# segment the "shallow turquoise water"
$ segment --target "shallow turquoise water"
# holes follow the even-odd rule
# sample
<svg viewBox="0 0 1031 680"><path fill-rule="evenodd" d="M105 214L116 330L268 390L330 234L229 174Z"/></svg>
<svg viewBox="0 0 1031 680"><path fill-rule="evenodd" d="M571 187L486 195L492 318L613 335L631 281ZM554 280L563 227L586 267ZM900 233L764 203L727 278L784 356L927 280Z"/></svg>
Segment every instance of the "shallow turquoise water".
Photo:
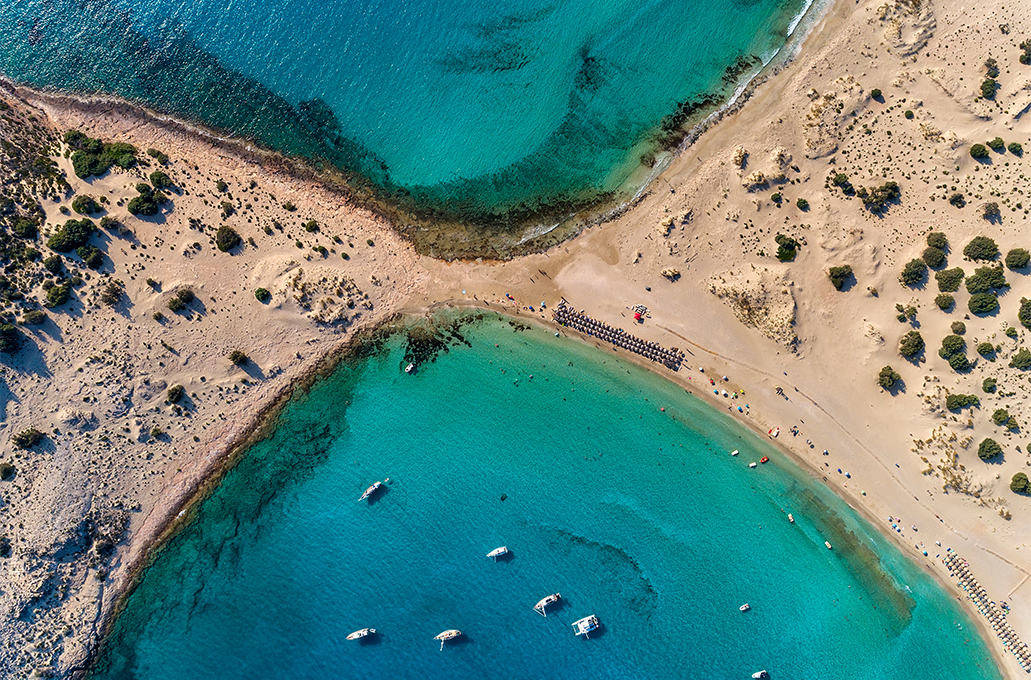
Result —
<svg viewBox="0 0 1031 680"><path fill-rule="evenodd" d="M640 162L659 144L661 127L674 128L674 114L725 94L780 48L804 0L435 0L400 2L393 0L273 0L233 2L222 0L7 0L0 4L0 73L31 84L85 92L111 92L260 141L271 147L329 162L361 174L390 195L467 217L596 199L641 181L648 171Z"/></svg>
<svg viewBox="0 0 1031 680"><path fill-rule="evenodd" d="M670 383L598 351L534 328L516 333L507 322L491 321L463 329L465 341L406 376L405 338L395 337L371 358L349 361L286 409L273 433L249 452L149 568L118 620L92 677L96 679L313 678L744 678L765 667L774 678L963 679L1000 678L971 624L948 596L830 492L795 469L754 435ZM569 623L592 612L600 617L605 630L589 642L574 638ZM544 620L530 609L539 598L560 591L566 604ZM466 636L440 653L431 637L447 628L459 628ZM372 645L345 642L347 633L370 625L382 633ZM387 491L371 504L356 500L367 485L388 477ZM494 564L484 554L506 544L514 558ZM773 460L753 471L745 466L765 453Z"/></svg>

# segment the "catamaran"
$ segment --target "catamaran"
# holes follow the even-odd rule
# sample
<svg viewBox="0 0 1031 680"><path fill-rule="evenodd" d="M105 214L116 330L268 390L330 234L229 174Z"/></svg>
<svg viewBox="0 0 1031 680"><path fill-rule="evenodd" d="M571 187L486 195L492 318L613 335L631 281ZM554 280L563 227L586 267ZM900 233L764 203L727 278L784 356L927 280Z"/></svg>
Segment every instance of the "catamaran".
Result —
<svg viewBox="0 0 1031 680"><path fill-rule="evenodd" d="M502 546L493 550L486 555L490 558L496 562L498 558L508 554L510 552L506 546Z"/></svg>
<svg viewBox="0 0 1031 680"><path fill-rule="evenodd" d="M433 638L435 640L439 640L441 644L440 648L442 652L444 644L446 642L457 638L462 635L461 631L454 629L450 629L442 632Z"/></svg>
<svg viewBox="0 0 1031 680"><path fill-rule="evenodd" d="M376 634L376 630L372 628L364 628L350 634L345 638L348 640L358 640L367 636Z"/></svg>
<svg viewBox="0 0 1031 680"><path fill-rule="evenodd" d="M574 629L575 635L583 635L589 639L589 633L594 631L601 627L598 619L594 614L586 617L582 618L571 624Z"/></svg>
<svg viewBox="0 0 1031 680"><path fill-rule="evenodd" d="M546 609L548 606L557 602L561 599L560 593L556 593L549 595L542 599L534 606L534 610L546 618Z"/></svg>
<svg viewBox="0 0 1031 680"><path fill-rule="evenodd" d="M366 500L382 486L382 482L377 480L374 484L367 488L360 498L359 500L362 501Z"/></svg>

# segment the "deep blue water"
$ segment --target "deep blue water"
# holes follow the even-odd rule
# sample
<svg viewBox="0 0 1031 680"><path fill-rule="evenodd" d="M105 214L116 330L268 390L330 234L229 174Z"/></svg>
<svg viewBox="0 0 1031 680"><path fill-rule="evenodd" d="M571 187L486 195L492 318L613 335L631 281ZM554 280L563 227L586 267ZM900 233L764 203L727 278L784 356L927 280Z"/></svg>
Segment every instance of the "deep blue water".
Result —
<svg viewBox="0 0 1031 680"><path fill-rule="evenodd" d="M775 679L1000 679L972 624L947 594L828 490L802 473L759 438L674 385L605 354L537 328L517 332L505 321L489 320L461 330L465 340L409 376L403 372L409 340L396 335L371 357L348 361L290 404L266 439L252 447L145 573L116 623L92 678L98 680L405 678L453 680L486 678L537 679L743 678L767 668ZM569 623L592 612L603 621L603 633L588 641L574 639ZM530 609L539 598L561 591L566 605L543 619ZM382 633L372 645L344 641L347 633L369 625ZM440 651L432 636L451 627L464 631L461 642ZM372 503L357 502L366 485L390 477L387 490ZM513 560L493 564L484 554L502 544L513 550ZM753 470L745 466L764 454L773 460Z"/></svg>
<svg viewBox="0 0 1031 680"><path fill-rule="evenodd" d="M386 194L409 205L428 205L464 217L533 210L621 195L641 184L664 137L697 105L715 103L778 51L805 0L320 0L242 0L6 0L0 4L0 73L22 82L66 90L113 93L259 141L265 145L353 171Z"/></svg>

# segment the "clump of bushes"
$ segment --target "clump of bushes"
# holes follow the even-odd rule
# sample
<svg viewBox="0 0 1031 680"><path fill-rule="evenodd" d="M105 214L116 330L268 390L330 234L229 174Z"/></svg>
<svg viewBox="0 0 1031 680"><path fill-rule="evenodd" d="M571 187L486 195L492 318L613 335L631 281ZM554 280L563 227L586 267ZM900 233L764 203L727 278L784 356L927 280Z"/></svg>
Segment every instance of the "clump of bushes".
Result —
<svg viewBox="0 0 1031 680"><path fill-rule="evenodd" d="M1018 313L1018 319L1022 325L1031 330L1031 300L1025 298L1021 298Z"/></svg>
<svg viewBox="0 0 1031 680"><path fill-rule="evenodd" d="M846 282L852 275L853 271L850 265L840 265L842 266L831 267L829 270L829 277L835 289L841 291Z"/></svg>
<svg viewBox="0 0 1031 680"><path fill-rule="evenodd" d="M1019 62L1024 65L1028 65L1031 64L1031 39L1022 41L1019 46L1023 53L1019 57Z"/></svg>
<svg viewBox="0 0 1031 680"><path fill-rule="evenodd" d="M47 290L44 304L49 308L56 307L66 303L70 300L71 288L71 281L56 285Z"/></svg>
<svg viewBox="0 0 1031 680"><path fill-rule="evenodd" d="M882 93L880 89L874 88L871 92L871 98L880 101L882 98Z"/></svg>
<svg viewBox="0 0 1031 680"><path fill-rule="evenodd" d="M996 457L1002 453L1001 447L994 439L986 438L980 444L978 448L978 455L980 459L986 461Z"/></svg>
<svg viewBox="0 0 1031 680"><path fill-rule="evenodd" d="M794 260L801 245L796 239L786 235L778 233L774 239L778 246L776 257L783 262L789 262ZM367 242L370 246L374 244L370 238Z"/></svg>
<svg viewBox="0 0 1031 680"><path fill-rule="evenodd" d="M0 481L8 481L13 478L16 472L15 466L9 462L6 461L0 464Z"/></svg>
<svg viewBox="0 0 1031 680"><path fill-rule="evenodd" d="M1022 472L1019 472L1013 475L1010 485L1010 489L1015 493L1024 494L1031 492L1031 481L1026 474Z"/></svg>
<svg viewBox="0 0 1031 680"><path fill-rule="evenodd" d="M161 205L165 204L168 200L160 190L156 190L146 183L138 183L135 187L139 195L133 198L129 203L127 208L130 213L136 216L152 216L158 213Z"/></svg>
<svg viewBox="0 0 1031 680"><path fill-rule="evenodd" d="M185 390L184 386L178 384L172 386L167 390L166 397L167 402L171 404L176 404L180 402L185 395Z"/></svg>
<svg viewBox="0 0 1031 680"><path fill-rule="evenodd" d="M114 306L121 300L123 292L122 287L117 283L111 280L104 288L100 295L100 299L102 303L108 306Z"/></svg>
<svg viewBox="0 0 1031 680"><path fill-rule="evenodd" d="M968 308L970 312L978 315L989 314L995 311L999 308L998 298L994 293L988 292L973 294L968 302Z"/></svg>
<svg viewBox="0 0 1031 680"><path fill-rule="evenodd" d="M963 251L964 256L972 260L984 260L988 261L996 259L999 255L999 250L995 241L989 237L983 236L976 236L965 247Z"/></svg>
<svg viewBox="0 0 1031 680"><path fill-rule="evenodd" d="M1005 266L1012 270L1026 269L1031 262L1031 254L1028 250L1021 248L1010 249L1005 258Z"/></svg>
<svg viewBox="0 0 1031 680"><path fill-rule="evenodd" d="M995 93L998 86L998 82L991 78L986 78L982 83L980 87L981 96L986 99L994 99Z"/></svg>
<svg viewBox="0 0 1031 680"><path fill-rule="evenodd" d="M96 226L91 220L84 218L80 220L69 220L57 231L48 238L47 245L51 250L58 252L68 252L85 245L96 230Z"/></svg>
<svg viewBox="0 0 1031 680"><path fill-rule="evenodd" d="M231 227L227 225L223 225L218 228L216 235L216 247L222 252L227 252L240 245L242 240L238 233Z"/></svg>
<svg viewBox="0 0 1031 680"><path fill-rule="evenodd" d="M808 211L809 207L809 202L804 198L798 198L796 202L796 207L803 212Z"/></svg>
<svg viewBox="0 0 1031 680"><path fill-rule="evenodd" d="M236 349L230 353L228 357L232 364L239 366L243 365L249 362L249 358L243 351Z"/></svg>
<svg viewBox="0 0 1031 680"><path fill-rule="evenodd" d="M174 184L169 176L163 170L155 170L154 172L150 173L149 178L151 185L157 189L164 189L173 187Z"/></svg>
<svg viewBox="0 0 1031 680"><path fill-rule="evenodd" d="M935 304L943 311L949 311L953 306L955 302L953 295L946 293L940 293L935 298Z"/></svg>
<svg viewBox="0 0 1031 680"><path fill-rule="evenodd" d="M8 323L4 323L0 325L0 353L11 354L15 353L20 346L21 338L21 334L13 324Z"/></svg>
<svg viewBox="0 0 1031 680"><path fill-rule="evenodd" d="M155 159L159 164L163 165L167 165L169 161L169 157L162 152L154 148L148 148L146 151L147 155Z"/></svg>
<svg viewBox="0 0 1031 680"><path fill-rule="evenodd" d="M45 437L44 433L34 428L30 428L13 435L12 442L17 449L29 449L39 444Z"/></svg>
<svg viewBox="0 0 1031 680"><path fill-rule="evenodd" d="M993 413L991 418L993 423L998 426L1006 426L1011 420L1011 416L1006 408L998 408Z"/></svg>
<svg viewBox="0 0 1031 680"><path fill-rule="evenodd" d="M952 369L958 372L967 371L970 367L969 361L965 353L965 342L959 335L951 334L943 338L941 347L939 350L939 356L947 361Z"/></svg>
<svg viewBox="0 0 1031 680"><path fill-rule="evenodd" d="M45 322L47 317L46 313L40 310L31 310L24 313L22 321L23 325L31 325L36 326L41 325Z"/></svg>
<svg viewBox="0 0 1031 680"><path fill-rule="evenodd" d="M985 220L992 221L996 220L1001 217L1001 212L997 202L989 202L984 205L982 212L982 216Z"/></svg>
<svg viewBox="0 0 1031 680"><path fill-rule="evenodd" d="M1025 348L1022 348L1012 356L1009 366L1023 371L1031 369L1031 351L1029 351Z"/></svg>
<svg viewBox="0 0 1031 680"><path fill-rule="evenodd" d="M961 321L954 321L951 325L951 329L952 333L956 334L961 336L965 334L966 328L965 323Z"/></svg>
<svg viewBox="0 0 1031 680"><path fill-rule="evenodd" d="M987 359L992 359L995 355L995 349L991 342L982 342L978 344L976 349L979 355Z"/></svg>
<svg viewBox="0 0 1031 680"><path fill-rule="evenodd" d="M949 203L955 207L960 208L966 207L966 201L964 195L960 192L955 192L949 199Z"/></svg>
<svg viewBox="0 0 1031 680"><path fill-rule="evenodd" d="M1005 143L1001 137L997 137L987 142L987 146L994 151L998 152L1002 152L1005 147Z"/></svg>
<svg viewBox="0 0 1031 680"><path fill-rule="evenodd" d="M895 387L901 379L901 375L889 365L884 367L879 371L877 383L883 390L890 391Z"/></svg>
<svg viewBox="0 0 1031 680"><path fill-rule="evenodd" d="M973 159L980 160L987 159L990 155L990 154L986 146L982 144L975 144L971 146L969 153Z"/></svg>
<svg viewBox="0 0 1031 680"><path fill-rule="evenodd" d="M1013 339L1016 339L1018 335L1018 330L1014 327L1010 326L1005 329L1005 335Z"/></svg>
<svg viewBox="0 0 1031 680"><path fill-rule="evenodd" d="M954 292L958 291L964 277L964 271L958 267L940 271L935 274L935 278L938 284L940 292Z"/></svg>
<svg viewBox="0 0 1031 680"><path fill-rule="evenodd" d="M921 259L913 259L905 265L900 276L900 282L905 286L913 286L923 282L927 274L928 268L926 263Z"/></svg>
<svg viewBox="0 0 1031 680"><path fill-rule="evenodd" d="M271 298L271 293L267 289L263 288L258 288L255 292L255 296L259 301L263 303L268 302Z"/></svg>
<svg viewBox="0 0 1031 680"><path fill-rule="evenodd" d="M979 406L980 404L979 398L974 395L958 394L949 394L946 398L946 409L953 411L968 407Z"/></svg>
<svg viewBox="0 0 1031 680"><path fill-rule="evenodd" d="M900 340L899 351L900 355L905 358L910 359L918 355L925 347L924 341L920 333L915 330L911 330Z"/></svg>
<svg viewBox="0 0 1031 680"><path fill-rule="evenodd" d="M995 393L997 386L997 380L994 378L986 378L982 383L982 388L985 393Z"/></svg>
<svg viewBox="0 0 1031 680"><path fill-rule="evenodd" d="M894 181L889 181L876 188L862 188L857 191L857 194L861 199L865 207L874 213L880 213L884 211L892 201L897 200L901 194L901 189L898 183Z"/></svg>
<svg viewBox="0 0 1031 680"><path fill-rule="evenodd" d="M946 264L946 255L944 251L938 248L929 246L922 252L922 258L929 268L936 269Z"/></svg>
<svg viewBox="0 0 1031 680"><path fill-rule="evenodd" d="M91 245L87 245L76 248L76 252L82 260L84 264L88 267L95 270L99 269L103 264L103 252L97 247Z"/></svg>
<svg viewBox="0 0 1031 680"><path fill-rule="evenodd" d="M1002 265L998 266L987 266L977 268L966 280L966 287L968 292L972 294L979 293L983 293L1008 287L1004 275Z"/></svg>
<svg viewBox="0 0 1031 680"><path fill-rule="evenodd" d="M1007 147L1010 153L1016 156L1022 156L1023 151L1020 143L1015 142L1011 142Z"/></svg>
<svg viewBox="0 0 1031 680"><path fill-rule="evenodd" d="M91 215L100 212L102 208L98 202L91 196L87 195L80 195L75 198L72 203L72 210L82 215Z"/></svg>
<svg viewBox="0 0 1031 680"><path fill-rule="evenodd" d="M129 144L120 142L112 143L105 143L99 139L91 138L78 130L69 130L64 137L64 141L73 150L71 160L75 174L82 179L102 175L115 165L123 169L127 169L136 165L136 148Z"/></svg>
<svg viewBox="0 0 1031 680"><path fill-rule="evenodd" d="M191 288L182 288L175 292L169 300L167 304L168 308L175 313L187 308L185 307L195 299L195 295Z"/></svg>

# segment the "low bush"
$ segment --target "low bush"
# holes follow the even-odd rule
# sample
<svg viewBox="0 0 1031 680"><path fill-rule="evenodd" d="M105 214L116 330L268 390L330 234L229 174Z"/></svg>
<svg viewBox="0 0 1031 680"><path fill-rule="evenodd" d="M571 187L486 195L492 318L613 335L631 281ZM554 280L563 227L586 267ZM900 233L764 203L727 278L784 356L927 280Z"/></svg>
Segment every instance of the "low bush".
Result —
<svg viewBox="0 0 1031 680"><path fill-rule="evenodd" d="M949 199L949 203L955 207L962 208L966 206L966 201L964 195L960 192L954 192Z"/></svg>
<svg viewBox="0 0 1031 680"><path fill-rule="evenodd" d="M954 292L958 291L965 275L963 269L959 267L939 271L934 275L938 285L940 292Z"/></svg>
<svg viewBox="0 0 1031 680"><path fill-rule="evenodd" d="M76 252L82 260L84 264L91 269L96 270L103 266L103 252L97 247L91 245L87 245L76 248Z"/></svg>
<svg viewBox="0 0 1031 680"><path fill-rule="evenodd" d="M901 189L898 183L894 181L888 181L880 186L868 189L862 188L856 192L861 199L865 207L874 213L882 213L892 201L899 199L901 195Z"/></svg>
<svg viewBox="0 0 1031 680"><path fill-rule="evenodd" d="M991 417L993 423L998 426L1003 426L1009 423L1011 417L1008 411L1004 408L998 408L993 413Z"/></svg>
<svg viewBox="0 0 1031 680"><path fill-rule="evenodd" d="M966 280L966 289L970 294L984 293L1009 287L1005 280L1005 278L1002 265L998 266L988 266L976 268L972 275L968 276Z"/></svg>
<svg viewBox="0 0 1031 680"><path fill-rule="evenodd" d="M1018 156L1022 156L1023 151L1021 143L1012 142L1008 145L1008 149L1011 154Z"/></svg>
<svg viewBox="0 0 1031 680"><path fill-rule="evenodd" d="M963 252L964 256L972 260L993 260L997 258L999 254L998 246L994 240L985 236L977 236L972 239L964 248Z"/></svg>
<svg viewBox="0 0 1031 680"><path fill-rule="evenodd" d="M79 247L86 245L97 228L91 220L83 218L79 220L69 220L57 231L48 238L47 245L51 250L58 252L69 252Z"/></svg>
<svg viewBox="0 0 1031 680"><path fill-rule="evenodd" d="M973 159L982 160L988 158L990 154L986 146L982 144L975 144L971 146L969 153Z"/></svg>
<svg viewBox="0 0 1031 680"><path fill-rule="evenodd" d="M1001 137L997 137L987 142L987 146L994 151L998 152L1002 152L1005 147L1005 143Z"/></svg>
<svg viewBox="0 0 1031 680"><path fill-rule="evenodd" d="M965 323L961 321L953 321L951 324L951 329L952 333L956 334L961 336L965 334L966 328Z"/></svg>
<svg viewBox="0 0 1031 680"><path fill-rule="evenodd" d="M271 293L267 289L263 288L258 288L255 292L255 296L259 301L263 303L268 302L271 298Z"/></svg>
<svg viewBox="0 0 1031 680"><path fill-rule="evenodd" d="M103 209L92 196L86 195L80 195L75 198L72 203L72 210L82 215L91 215L99 212Z"/></svg>
<svg viewBox="0 0 1031 680"><path fill-rule="evenodd" d="M994 99L995 94L998 87L998 82L991 78L987 78L981 83L980 90L981 96L986 99Z"/></svg>
<svg viewBox="0 0 1031 680"><path fill-rule="evenodd" d="M979 315L992 313L999 308L998 297L993 293L978 293L971 296L968 302L968 308L970 312Z"/></svg>
<svg viewBox="0 0 1031 680"><path fill-rule="evenodd" d="M185 390L184 386L178 384L168 388L166 395L166 400L171 404L176 404L180 402L185 395Z"/></svg>
<svg viewBox="0 0 1031 680"><path fill-rule="evenodd" d="M1031 369L1031 352L1025 348L1022 348L1012 356L1009 365L1011 367L1023 371Z"/></svg>
<svg viewBox="0 0 1031 680"><path fill-rule="evenodd" d="M1031 481L1026 474L1022 472L1018 472L1011 478L1010 488L1014 493L1025 494L1031 492Z"/></svg>
<svg viewBox="0 0 1031 680"><path fill-rule="evenodd" d="M996 457L1002 453L1001 447L994 439L986 438L980 444L978 448L978 455L980 459L986 461Z"/></svg>
<svg viewBox="0 0 1031 680"><path fill-rule="evenodd" d="M18 433L12 436L12 442L17 449L29 449L39 444L45 437L44 433L34 428L29 428Z"/></svg>
<svg viewBox="0 0 1031 680"><path fill-rule="evenodd" d="M943 311L949 311L954 305L955 301L953 295L946 293L940 293L935 298L935 304Z"/></svg>
<svg viewBox="0 0 1031 680"><path fill-rule="evenodd" d="M979 355L987 359L991 359L995 356L995 352L994 345L989 342L982 342L978 344L976 349Z"/></svg>
<svg viewBox="0 0 1031 680"><path fill-rule="evenodd" d="M71 287L70 282L66 282L52 287L47 291L44 304L49 308L56 307L66 303L70 300Z"/></svg>
<svg viewBox="0 0 1031 680"><path fill-rule="evenodd" d="M915 330L911 330L900 340L899 351L900 355L905 358L910 359L918 355L925 347L925 343L920 333Z"/></svg>
<svg viewBox="0 0 1031 680"><path fill-rule="evenodd" d="M178 297L173 295L168 301L167 304L168 309L173 312L177 312L181 311L186 308L186 304L179 299Z"/></svg>
<svg viewBox="0 0 1031 680"><path fill-rule="evenodd" d="M948 358L948 363L953 370L957 372L965 372L971 369L971 365L965 353L957 353L959 354L954 354Z"/></svg>
<svg viewBox="0 0 1031 680"><path fill-rule="evenodd" d="M803 212L808 211L809 207L809 203L806 199L802 198L798 198L796 202L796 207Z"/></svg>
<svg viewBox="0 0 1031 680"><path fill-rule="evenodd" d="M913 286L921 283L925 280L928 269L927 264L921 259L913 259L905 265L899 279L903 286Z"/></svg>
<svg viewBox="0 0 1031 680"><path fill-rule="evenodd" d="M113 281L109 281L101 293L100 298L101 302L108 306L114 306L121 300L123 293L122 287L117 283Z"/></svg>
<svg viewBox="0 0 1031 680"><path fill-rule="evenodd" d="M926 238L927 246L939 249L943 251L948 251L948 240L944 233L940 232L929 232Z"/></svg>
<svg viewBox="0 0 1031 680"><path fill-rule="evenodd" d="M882 90L875 88L871 92L871 98L878 101L882 100Z"/></svg>
<svg viewBox="0 0 1031 680"><path fill-rule="evenodd" d="M992 221L997 219L1001 216L1001 212L997 202L987 202L983 207L982 216L985 220Z"/></svg>
<svg viewBox="0 0 1031 680"><path fill-rule="evenodd" d="M1010 326L1005 329L1005 335L1015 340L1018 336L1018 330L1014 327Z"/></svg>
<svg viewBox="0 0 1031 680"><path fill-rule="evenodd" d="M229 355L229 360L235 365L240 366L245 364L249 362L249 357L242 351L238 349L234 349Z"/></svg>
<svg viewBox="0 0 1031 680"><path fill-rule="evenodd" d="M46 313L40 310L31 310L24 313L22 321L23 325L41 325L46 321L47 317Z"/></svg>
<svg viewBox="0 0 1031 680"><path fill-rule="evenodd" d="M20 346L21 340L21 334L13 324L3 322L0 326L0 353L11 354L15 353Z"/></svg>
<svg viewBox="0 0 1031 680"><path fill-rule="evenodd" d="M939 352L939 356L944 359L948 359L955 354L964 352L966 347L965 342L961 336L955 334L951 334L944 337Z"/></svg>
<svg viewBox="0 0 1031 680"><path fill-rule="evenodd" d="M52 274L59 274L63 269L63 262L61 257L57 255L51 255L44 259L42 263L44 268Z"/></svg>
<svg viewBox="0 0 1031 680"><path fill-rule="evenodd" d="M160 190L156 190L146 183L137 183L136 188L139 195L131 200L126 209L132 214L136 216L152 216L158 214L161 206L169 201Z"/></svg>
<svg viewBox="0 0 1031 680"><path fill-rule="evenodd" d="M149 178L151 184L154 188L159 189L172 188L174 184L169 176L163 170L155 170L154 172L150 173Z"/></svg>
<svg viewBox="0 0 1031 680"><path fill-rule="evenodd" d="M945 252L941 249L929 246L922 252L922 258L929 268L937 269L945 265L947 260Z"/></svg>
<svg viewBox="0 0 1031 680"><path fill-rule="evenodd" d="M898 373L890 366L884 366L879 373L877 383L883 389L889 391L895 387L901 379L901 375Z"/></svg>
<svg viewBox="0 0 1031 680"><path fill-rule="evenodd" d="M831 267L829 270L829 277L835 289L841 291L846 282L852 275L853 271L850 265L843 265L841 266Z"/></svg>
<svg viewBox="0 0 1031 680"><path fill-rule="evenodd" d="M1031 254L1028 250L1021 248L1010 249L1005 258L1005 264L1007 268L1013 270L1026 269L1031 262Z"/></svg>
<svg viewBox="0 0 1031 680"><path fill-rule="evenodd" d="M1031 329L1031 300L1025 298L1021 298L1018 313L1018 319L1024 327Z"/></svg>
<svg viewBox="0 0 1031 680"><path fill-rule="evenodd" d="M0 463L0 481L8 481L14 477L16 472L15 466L9 462Z"/></svg>
<svg viewBox="0 0 1031 680"><path fill-rule="evenodd" d="M985 393L995 393L997 386L997 380L994 378L986 378L982 383L982 388Z"/></svg>
<svg viewBox="0 0 1031 680"><path fill-rule="evenodd" d="M127 169L136 166L136 148L126 143L106 143L98 139L91 138L76 130L69 130L64 137L64 141L73 152L70 157L75 174L82 179L102 175L115 165L123 169Z"/></svg>
<svg viewBox="0 0 1031 680"><path fill-rule="evenodd" d="M789 262L794 260L800 247L800 243L795 239L786 235L778 233L775 238L775 242L779 245L776 253L777 259L783 262ZM373 243L370 238L367 242L372 247Z"/></svg>
<svg viewBox="0 0 1031 680"><path fill-rule="evenodd" d="M216 245L218 249L223 252L227 252L240 245L242 241L240 236L233 228L227 225L223 225L218 228L216 235Z"/></svg>
<svg viewBox="0 0 1031 680"><path fill-rule="evenodd" d="M979 398L974 395L958 394L949 394L946 398L946 407L948 410L953 411L972 406L979 406L980 404Z"/></svg>

